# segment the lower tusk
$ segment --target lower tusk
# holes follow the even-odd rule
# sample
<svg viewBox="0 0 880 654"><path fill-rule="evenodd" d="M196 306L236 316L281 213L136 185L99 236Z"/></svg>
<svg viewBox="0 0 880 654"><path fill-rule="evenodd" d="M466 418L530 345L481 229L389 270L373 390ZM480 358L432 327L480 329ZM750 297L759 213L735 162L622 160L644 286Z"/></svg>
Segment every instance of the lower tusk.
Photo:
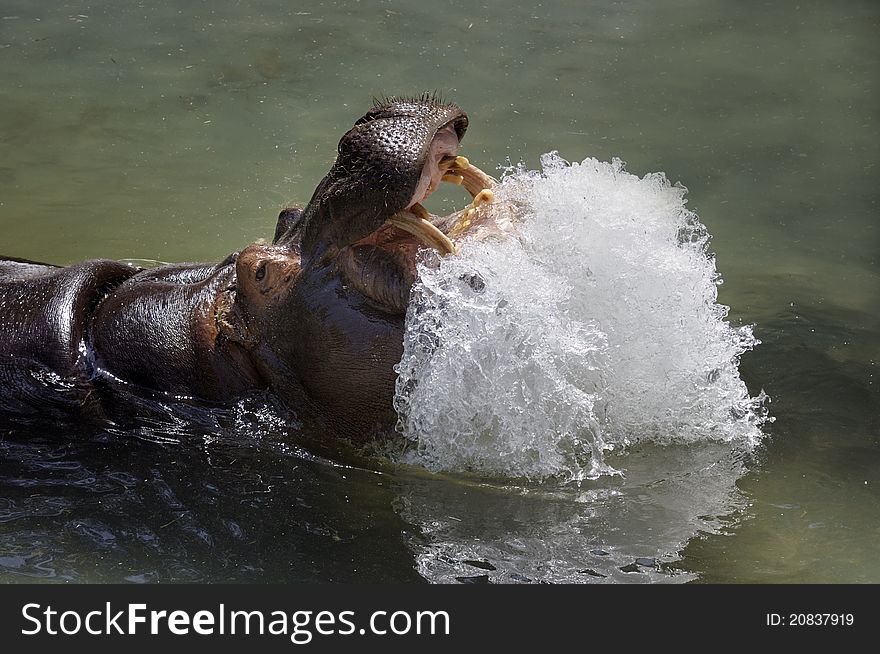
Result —
<svg viewBox="0 0 880 654"><path fill-rule="evenodd" d="M412 212L403 211L393 215L386 221L397 227L417 237L424 245L434 248L442 254L450 254L457 253L456 247L448 237L424 217L429 213L417 203L411 208Z"/></svg>

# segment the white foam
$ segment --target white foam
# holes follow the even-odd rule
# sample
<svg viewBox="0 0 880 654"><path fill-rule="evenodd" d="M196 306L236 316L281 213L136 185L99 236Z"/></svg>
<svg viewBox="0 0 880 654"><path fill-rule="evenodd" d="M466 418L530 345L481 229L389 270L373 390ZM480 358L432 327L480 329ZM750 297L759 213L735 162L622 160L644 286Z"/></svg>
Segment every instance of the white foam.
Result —
<svg viewBox="0 0 880 654"><path fill-rule="evenodd" d="M640 178L625 171L622 162L605 163L592 159L570 164L553 152L542 157L542 172L519 169L506 176L495 196L516 206L517 238L463 244L460 255L421 265L409 312L395 400L400 430L415 445L407 459L435 470L473 471L504 476L590 478L613 471L603 463L602 451L640 441L673 442L726 441L750 449L762 438L766 396L751 397L738 373L739 356L757 344L750 327L733 327L725 320L728 308L716 302L720 279L708 248L709 235L695 214L685 209L685 188L671 185L662 172Z"/></svg>

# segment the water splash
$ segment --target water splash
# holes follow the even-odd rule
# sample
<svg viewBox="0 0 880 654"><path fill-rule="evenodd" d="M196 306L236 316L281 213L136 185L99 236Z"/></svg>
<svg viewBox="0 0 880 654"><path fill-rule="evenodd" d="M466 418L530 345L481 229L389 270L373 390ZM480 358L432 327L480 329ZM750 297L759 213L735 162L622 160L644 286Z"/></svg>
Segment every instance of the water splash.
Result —
<svg viewBox="0 0 880 654"><path fill-rule="evenodd" d="M432 469L535 478L557 477L580 480L614 472L603 460L604 451L642 441L662 443L729 442L750 450L762 437L761 424L768 420L765 395L751 397L738 372L739 357L759 343L749 327L733 327L725 320L728 308L716 302L720 278L708 245L710 236L695 214L685 208L686 188L671 184L662 173L640 178L625 171L622 161L568 163L552 152L542 157L542 172L515 169L502 182L495 196L514 205L517 238L464 243L459 256L421 264L408 316L395 400L400 430L415 446L404 457Z"/></svg>

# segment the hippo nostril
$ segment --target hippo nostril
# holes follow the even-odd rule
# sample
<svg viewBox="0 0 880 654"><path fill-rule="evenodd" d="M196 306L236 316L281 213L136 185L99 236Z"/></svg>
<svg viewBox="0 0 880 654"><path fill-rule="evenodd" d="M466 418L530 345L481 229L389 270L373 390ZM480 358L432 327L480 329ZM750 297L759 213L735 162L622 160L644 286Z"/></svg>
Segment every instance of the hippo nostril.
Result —
<svg viewBox="0 0 880 654"><path fill-rule="evenodd" d="M264 279L266 273L267 263L263 262L256 271L255 276L256 281L260 281Z"/></svg>

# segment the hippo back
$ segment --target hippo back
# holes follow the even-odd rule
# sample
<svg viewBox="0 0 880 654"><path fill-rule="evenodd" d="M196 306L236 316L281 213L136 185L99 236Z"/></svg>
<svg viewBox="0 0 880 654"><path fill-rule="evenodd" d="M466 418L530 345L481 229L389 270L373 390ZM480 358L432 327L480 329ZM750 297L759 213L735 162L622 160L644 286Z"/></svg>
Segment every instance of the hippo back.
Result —
<svg viewBox="0 0 880 654"><path fill-rule="evenodd" d="M0 409L13 410L23 407L46 407L37 399L49 398L64 402L73 400L78 382L90 376L89 363L82 354L90 317L95 307L108 292L136 273L138 269L113 261L95 259L64 268L24 260L2 257L0 261L0 392Z"/></svg>

